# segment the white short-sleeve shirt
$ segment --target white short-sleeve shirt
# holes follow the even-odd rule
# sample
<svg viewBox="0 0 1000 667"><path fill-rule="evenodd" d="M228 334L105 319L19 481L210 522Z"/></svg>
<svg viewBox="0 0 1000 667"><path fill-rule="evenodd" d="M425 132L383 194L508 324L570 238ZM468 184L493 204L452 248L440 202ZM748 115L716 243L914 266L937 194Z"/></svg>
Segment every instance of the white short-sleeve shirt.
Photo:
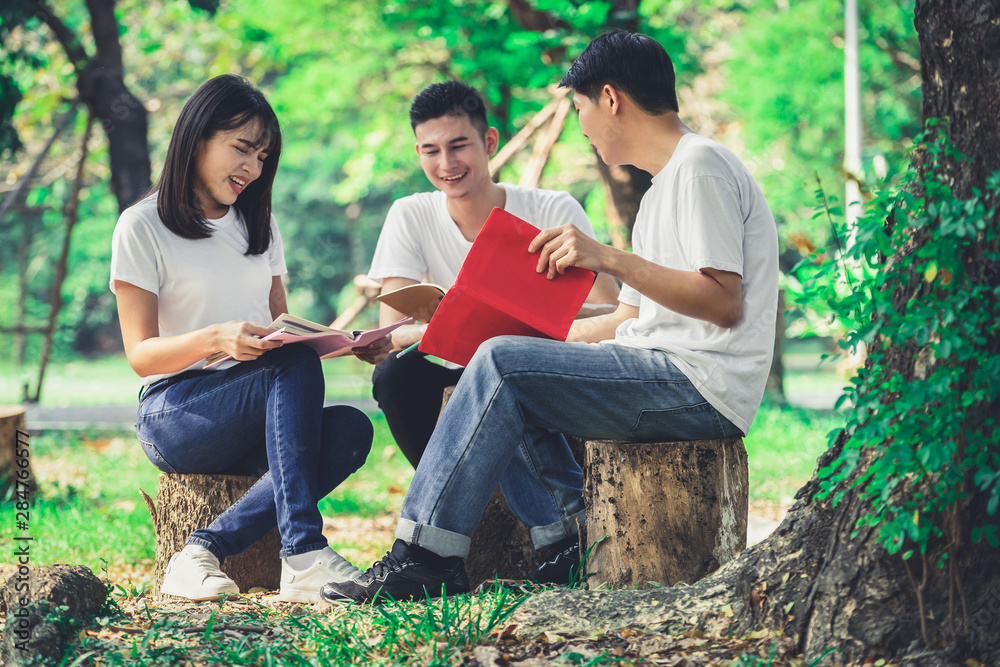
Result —
<svg viewBox="0 0 1000 667"><path fill-rule="evenodd" d="M694 134L685 134L664 169L652 178L652 185L642 200L633 231L633 252L665 267L689 271L711 268L736 273L742 277L742 316L733 328L725 328L671 311L639 293L634 285L623 285L619 301L639 308L638 316L619 325L614 341L618 344L663 350L711 404L746 434L759 406L772 360L778 288L777 235L774 220L761 190L746 168L732 152L715 142Z"/></svg>
<svg viewBox="0 0 1000 667"><path fill-rule="evenodd" d="M451 287L472 245L463 235L448 212L446 195L439 191L406 196L394 202L388 213L379 238L368 277L380 283L387 278L397 277L438 284L446 289ZM593 238L594 232L582 207L572 196L564 192L537 189L502 183L506 193L505 210L541 229L547 229L571 223Z"/></svg>
<svg viewBox="0 0 1000 667"><path fill-rule="evenodd" d="M287 273L282 241L273 215L271 219L271 241L266 252L259 255L245 255L248 245L247 232L237 209L231 206L224 217L209 221L214 229L212 236L202 239L185 239L168 230L157 215L155 193L124 211L116 224L112 241L110 288L114 293L116 280L131 284L157 295L159 335L164 337L183 334L222 322L241 320L267 326L272 320L269 302L272 277ZM147 385L176 373L143 377L143 384ZM223 363L212 367L217 370L236 362ZM203 367L203 362L198 362L185 370Z"/></svg>

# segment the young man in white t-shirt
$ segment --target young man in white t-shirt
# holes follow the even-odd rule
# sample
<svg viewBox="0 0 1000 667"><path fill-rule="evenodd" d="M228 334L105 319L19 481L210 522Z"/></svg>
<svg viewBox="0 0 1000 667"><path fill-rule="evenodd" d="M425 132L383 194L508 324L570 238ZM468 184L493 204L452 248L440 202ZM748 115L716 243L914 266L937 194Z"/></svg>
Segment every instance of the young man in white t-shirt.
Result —
<svg viewBox="0 0 1000 667"><path fill-rule="evenodd" d="M499 132L488 125L483 99L475 89L457 80L430 85L415 97L410 108L410 121L416 137L416 149L423 170L436 191L411 195L397 200L388 211L368 276L382 285L382 294L418 282L431 282L450 289L474 241L493 208L500 207L543 230L571 223L592 238L593 232L582 206L567 193L493 182L489 170L489 158L498 150ZM415 468L435 426L445 387L456 385L463 369L434 363L415 350L400 357L398 353L421 339L427 323L403 326L392 333L395 352L373 372L373 393L401 450ZM584 313L596 304L616 304L619 289L611 276L600 276L586 302ZM404 315L384 304L380 304L380 324L384 326L400 320Z"/></svg>
<svg viewBox="0 0 1000 667"><path fill-rule="evenodd" d="M777 237L774 221L762 193L746 169L727 148L695 134L679 119L672 63L662 47L647 36L615 31L596 38L573 64L561 85L572 88L583 133L607 164L631 164L654 175L652 187L643 198L633 232L634 254L602 245L570 225L542 231L528 247L539 254L538 270L555 280L571 265L614 276L625 284L615 313L574 323L568 342L500 336L482 345L469 364L430 441L404 501L391 552L354 580L326 585L321 592L327 600L369 601L377 594L401 598L468 590L462 559L468 554L470 538L497 480L504 479L519 492L520 518L531 526L535 546L555 553L534 576L552 582L577 563L576 523L583 518L583 499L568 492L559 473L572 465L563 452L523 438L527 426L592 438L658 441L728 437L747 433L761 400L771 359L777 300ZM522 450L535 467L510 473Z"/></svg>

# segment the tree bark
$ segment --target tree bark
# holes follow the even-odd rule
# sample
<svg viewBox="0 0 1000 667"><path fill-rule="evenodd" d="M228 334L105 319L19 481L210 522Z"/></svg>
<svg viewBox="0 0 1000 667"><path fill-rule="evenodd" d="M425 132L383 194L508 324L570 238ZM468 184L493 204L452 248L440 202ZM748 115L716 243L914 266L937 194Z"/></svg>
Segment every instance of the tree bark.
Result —
<svg viewBox="0 0 1000 667"><path fill-rule="evenodd" d="M0 499L9 502L12 509L19 499L17 491L24 491L24 499L30 499L34 492L34 482L30 465L30 443L25 447L28 442L27 428L25 422L25 409L21 406L2 405L0 409ZM19 449L22 453L25 449L29 450L29 456L18 456ZM26 475L22 473L19 478L18 472L27 470ZM5 500L10 497L10 501Z"/></svg>
<svg viewBox="0 0 1000 667"><path fill-rule="evenodd" d="M627 249L631 247L631 234L642 197L651 185L651 177L648 173L630 165L618 166L607 166L595 151L595 157L607 197L606 213L612 238L612 245L618 248Z"/></svg>
<svg viewBox="0 0 1000 667"><path fill-rule="evenodd" d="M96 49L93 56L88 56L78 37L52 10L44 0L34 0L37 15L49 28L61 44L75 70L80 98L87 106L93 116L101 122L107 137L111 172L111 185L121 211L134 203L151 185L151 171L147 133L147 113L143 104L129 91L124 82L124 71L115 10L115 0L86 0Z"/></svg>
<svg viewBox="0 0 1000 667"><path fill-rule="evenodd" d="M78 86L82 99L88 106L94 116L100 120L107 136L111 171L111 185L121 211L134 203L151 186L151 171L147 133L147 113L143 104L129 91L124 82L124 74L114 0L87 0L96 48L96 52L79 75Z"/></svg>
<svg viewBox="0 0 1000 667"><path fill-rule="evenodd" d="M0 664L16 667L23 665L56 664L65 652L65 646L75 639L73 628L65 622L70 619L87 620L99 611L108 593L106 585L85 566L78 565L57 564L45 567L21 566L16 574L10 576L0 592L0 615L6 617L9 612L14 620L6 626L3 639L0 643Z"/></svg>
<svg viewBox="0 0 1000 667"><path fill-rule="evenodd" d="M737 588L740 606L737 631L760 627L783 628L805 654L814 657L833 646L845 651L839 659L856 659L878 654L898 655L927 648L923 636L935 645L947 645L953 652L938 657L949 661L963 654L992 664L1000 659L1000 620L996 603L1000 598L1000 553L985 543L933 543L929 552L906 561L885 551L873 529L859 529L856 522L872 507L847 480L842 488L851 489L839 503L817 499L818 480L814 478L797 494L798 501L777 531L764 543L748 551L729 575ZM1000 67L994 54L1000 53L1000 5L989 1L955 0L945 3L917 0L915 22L921 46L925 120L941 118L954 145L969 161L946 160L944 172L957 196L966 197L985 184L985 176L1000 168ZM911 345L882 350L890 372L908 381L919 376L918 361L927 355L923 347ZM968 480L957 512L967 520L986 517L985 496ZM900 281L892 299L901 313L916 291L934 288L909 268L909 277ZM997 268L981 257L970 259L970 272L996 287L1000 282ZM964 593L958 602L946 569L937 568L937 557L947 548ZM989 413L995 414L996 400L990 406L970 411L964 428L982 430ZM879 449L867 447L853 479L863 476ZM918 253L929 237L917 234L899 256ZM819 460L820 467L831 463L846 444L843 438ZM995 230L1000 223L996 210L988 222ZM930 166L918 153L918 172ZM893 494L911 493L910 489L896 488Z"/></svg>
<svg viewBox="0 0 1000 667"><path fill-rule="evenodd" d="M746 451L740 438L683 442L645 443L593 440L586 442L585 481L587 545L592 548L586 564L590 589L601 586L648 588L651 584L670 585L695 582L732 559L746 547L748 511L748 472Z"/></svg>
<svg viewBox="0 0 1000 667"><path fill-rule="evenodd" d="M779 290L772 361L765 387L765 394L770 400L783 405L786 401L784 386L783 345L785 333L785 323L784 319L785 307L785 301L784 290Z"/></svg>
<svg viewBox="0 0 1000 667"><path fill-rule="evenodd" d="M160 590L167 563L171 555L181 550L190 534L196 529L206 527L248 491L258 479L250 476L216 475L161 474L155 507L150 498L140 490L150 511L156 536L156 554L153 587L154 600L161 598ZM230 576L244 593L255 587L276 591L280 584L281 563L278 555L281 544L279 531L275 528L243 553L224 559L221 569Z"/></svg>

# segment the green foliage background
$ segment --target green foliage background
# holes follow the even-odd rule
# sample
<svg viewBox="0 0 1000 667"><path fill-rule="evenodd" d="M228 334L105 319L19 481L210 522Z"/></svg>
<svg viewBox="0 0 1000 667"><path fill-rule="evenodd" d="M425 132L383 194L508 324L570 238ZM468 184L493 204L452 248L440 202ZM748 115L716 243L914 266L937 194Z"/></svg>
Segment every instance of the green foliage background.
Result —
<svg viewBox="0 0 1000 667"><path fill-rule="evenodd" d="M281 119L286 144L276 185L275 210L282 228L290 272L290 309L316 320L331 320L351 296L350 278L366 271L387 207L399 196L429 188L414 157L407 113L411 97L429 83L458 76L485 91L491 119L506 141L550 99L547 91L592 37L633 17L616 13L610 1L538 0L530 4L561 22L560 27L537 33L518 26L506 1L305 0L278 4L261 0L223 1L214 13L195 9L185 0L123 0L116 5L128 87L147 105L154 178L159 172L172 125L184 101L202 81L224 72L242 73L264 89ZM784 246L790 253L828 242L827 225L814 221L802 185L819 175L828 191L841 191L843 23L841 3L833 0L734 2L681 0L645 0L639 4L639 27L662 42L675 59L684 117L743 156L761 182L780 223ZM918 56L910 1L888 6L874 0L860 2L866 165L876 155L886 157L890 173L900 170L905 152L918 125L919 77L912 67ZM32 161L75 92L72 68L48 29L35 17L21 27L1 26L4 95L0 123L6 130L0 186L9 190ZM117 214L108 186L106 140L99 130L94 137L81 204L81 221L74 234L56 350L58 355L95 354L120 350L113 299L107 287L110 238ZM25 204L36 207L33 214L10 213L0 224L0 325L14 324L19 286L18 241L28 225L28 325L43 324L48 312L52 274L60 243L68 178L86 118L79 112L73 125L56 144ZM569 191L584 203L599 233L605 228L604 196L590 151L571 114L540 185ZM93 48L85 3L71 0L54 7L90 52ZM504 168L503 179L517 181L527 155ZM28 360L37 349L38 336L29 338Z"/></svg>

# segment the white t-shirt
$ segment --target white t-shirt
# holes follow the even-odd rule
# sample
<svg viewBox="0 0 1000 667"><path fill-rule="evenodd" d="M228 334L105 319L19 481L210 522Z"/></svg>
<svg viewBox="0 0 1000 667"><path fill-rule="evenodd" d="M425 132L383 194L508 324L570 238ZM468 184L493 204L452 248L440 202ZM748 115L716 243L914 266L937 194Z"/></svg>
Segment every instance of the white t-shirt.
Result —
<svg viewBox="0 0 1000 667"><path fill-rule="evenodd" d="M121 213L113 234L110 285L112 292L116 280L126 282L157 295L159 335L164 337L183 334L218 323L234 320L242 320L266 326L273 320L268 302L273 276L286 274L282 240L273 216L271 220L271 241L266 252L259 255L246 255L248 240L246 229L236 208L231 206L222 218L209 221L215 229L211 237L203 239L185 239L168 230L157 215L155 193ZM145 376L141 381L146 385L178 373ZM230 361L213 366L211 370L221 370L237 362ZM183 370L202 368L205 362L200 361Z"/></svg>
<svg viewBox="0 0 1000 667"><path fill-rule="evenodd" d="M778 288L777 235L773 216L757 183L736 156L722 145L697 135L685 134L665 167L652 180L652 186L642 199L633 231L633 251L640 256L665 267L689 271L711 268L737 273L742 276L742 315L735 327L728 329L676 313L643 296L631 286L624 284L619 301L639 308L638 317L623 322L616 331L615 343L643 348L662 349L713 406L746 434L759 406L772 360Z"/></svg>
<svg viewBox="0 0 1000 667"><path fill-rule="evenodd" d="M451 287L472 245L462 234L447 209L447 198L442 191L408 195L394 202L388 213L379 238L368 277L381 284L385 278L397 277L438 284L446 289ZM564 192L536 189L501 183L506 192L505 210L541 229L547 229L571 223L593 238L594 233L583 209L573 197Z"/></svg>

